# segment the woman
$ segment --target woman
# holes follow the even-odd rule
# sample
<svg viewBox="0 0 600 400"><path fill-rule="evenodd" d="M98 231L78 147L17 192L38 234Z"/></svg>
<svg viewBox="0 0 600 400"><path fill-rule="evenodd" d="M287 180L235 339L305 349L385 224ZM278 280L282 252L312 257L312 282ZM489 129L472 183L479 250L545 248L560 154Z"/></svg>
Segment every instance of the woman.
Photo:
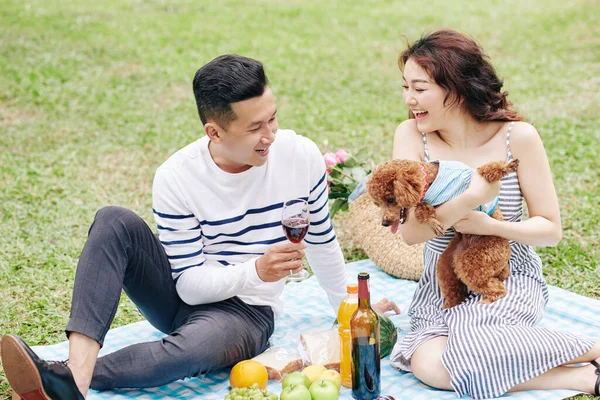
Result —
<svg viewBox="0 0 600 400"><path fill-rule="evenodd" d="M498 397L507 391L546 389L568 389L600 394L600 341L564 332L553 331L534 327L542 318L548 298L547 286L543 278L541 260L530 246L555 246L562 236L559 207L549 165L540 136L533 126L521 120L501 89L503 84L479 46L470 38L451 30L439 30L420 39L401 54L399 60L404 82L403 97L412 117L400 124L395 134L393 158L426 161L438 159L460 161L474 168L491 161L516 158L520 160L518 171L491 185L475 174L467 192L437 208L438 219L448 228L443 236L436 237L428 226L419 224L410 214L399 232L408 244L424 242L424 271L410 307L411 329L403 341L397 343L391 356L392 364L401 369L413 372L418 379L430 386L480 398ZM458 306L445 310L440 309L443 303L435 272L437 260L455 231L470 234L501 236L509 240L511 247L510 276L505 282L508 292L505 297L489 305L479 305L480 295L473 294ZM499 194L504 221L494 220L485 213L471 210L491 200ZM529 219L522 221L523 199L528 203ZM586 363L580 367L564 367L576 363Z"/></svg>

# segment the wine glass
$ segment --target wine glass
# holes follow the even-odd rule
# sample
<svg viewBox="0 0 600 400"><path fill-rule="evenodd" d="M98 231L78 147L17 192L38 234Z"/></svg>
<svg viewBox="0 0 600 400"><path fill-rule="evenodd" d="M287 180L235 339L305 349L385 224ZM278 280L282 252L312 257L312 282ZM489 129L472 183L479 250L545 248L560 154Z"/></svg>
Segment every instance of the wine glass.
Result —
<svg viewBox="0 0 600 400"><path fill-rule="evenodd" d="M300 243L304 239L309 227L309 206L306 200L298 198L284 202L282 216L282 220L281 220L284 232L289 241L293 243ZM291 273L287 278L287 281L292 281L296 282L301 281L307 278L309 274L306 269L302 269L301 271L295 274Z"/></svg>

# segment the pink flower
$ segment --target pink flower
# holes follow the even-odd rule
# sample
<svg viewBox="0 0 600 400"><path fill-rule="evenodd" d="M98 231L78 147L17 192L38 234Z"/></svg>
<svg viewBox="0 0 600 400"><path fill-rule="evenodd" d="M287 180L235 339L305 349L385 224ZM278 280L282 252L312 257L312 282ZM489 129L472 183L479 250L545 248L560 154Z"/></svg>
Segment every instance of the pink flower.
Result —
<svg viewBox="0 0 600 400"><path fill-rule="evenodd" d="M339 161L340 163L344 163L346 159L350 156L344 149L339 149L336 153L335 155Z"/></svg>
<svg viewBox="0 0 600 400"><path fill-rule="evenodd" d="M327 167L331 167L336 165L338 162L338 160L335 154L331 152L329 152L324 154L324 160ZM331 168L327 168L327 172L329 173L332 171Z"/></svg>

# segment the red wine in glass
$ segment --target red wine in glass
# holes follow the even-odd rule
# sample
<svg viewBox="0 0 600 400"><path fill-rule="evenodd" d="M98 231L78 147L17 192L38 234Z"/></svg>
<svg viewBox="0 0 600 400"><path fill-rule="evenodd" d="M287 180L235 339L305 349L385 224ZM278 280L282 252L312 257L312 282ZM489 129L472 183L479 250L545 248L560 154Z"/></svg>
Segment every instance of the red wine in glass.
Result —
<svg viewBox="0 0 600 400"><path fill-rule="evenodd" d="M290 218L282 220L282 223L285 234L288 239L289 240L294 243L299 243L303 240L305 236L308 231L309 224L307 219L299 218Z"/></svg>
<svg viewBox="0 0 600 400"><path fill-rule="evenodd" d="M309 225L309 206L307 201L303 199L294 199L285 202L283 205L282 217L281 221L284 232L289 241L293 243L301 243L308 231ZM307 278L309 274L307 270L303 269L294 275L291 270L287 280L290 281L301 281Z"/></svg>

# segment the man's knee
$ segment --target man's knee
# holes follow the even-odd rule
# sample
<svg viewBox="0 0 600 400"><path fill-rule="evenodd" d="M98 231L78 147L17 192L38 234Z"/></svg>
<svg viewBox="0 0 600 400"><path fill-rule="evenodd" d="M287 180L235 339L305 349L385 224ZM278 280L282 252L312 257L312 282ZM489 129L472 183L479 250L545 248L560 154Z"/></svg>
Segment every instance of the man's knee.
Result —
<svg viewBox="0 0 600 400"><path fill-rule="evenodd" d="M139 218L135 212L126 208L112 205L103 207L98 210L95 215L94 222L109 223L116 221L127 219L126 220Z"/></svg>
<svg viewBox="0 0 600 400"><path fill-rule="evenodd" d="M191 377L196 374L232 366L240 361L252 358L267 349L268 333L256 328L253 322L241 320L233 313L221 310L215 312L210 316L205 312L194 315L188 322L175 332L161 339L161 346L160 351L167 359L178 359L178 363L189 365Z"/></svg>
<svg viewBox="0 0 600 400"><path fill-rule="evenodd" d="M106 228L113 228L107 231L114 232L119 229L130 230L134 230L147 227L145 223L141 217L131 210L118 206L105 206L97 211L92 225L90 231L93 229L99 229L103 230Z"/></svg>
<svg viewBox="0 0 600 400"><path fill-rule="evenodd" d="M250 358L243 352L238 349L242 345L230 341L229 343L216 346L209 340L205 341L191 340L184 340L180 337L167 336L160 340L161 347L156 349L155 359L161 359L160 367L172 371L174 379L188 378L193 377L223 368L232 366L239 361Z"/></svg>

